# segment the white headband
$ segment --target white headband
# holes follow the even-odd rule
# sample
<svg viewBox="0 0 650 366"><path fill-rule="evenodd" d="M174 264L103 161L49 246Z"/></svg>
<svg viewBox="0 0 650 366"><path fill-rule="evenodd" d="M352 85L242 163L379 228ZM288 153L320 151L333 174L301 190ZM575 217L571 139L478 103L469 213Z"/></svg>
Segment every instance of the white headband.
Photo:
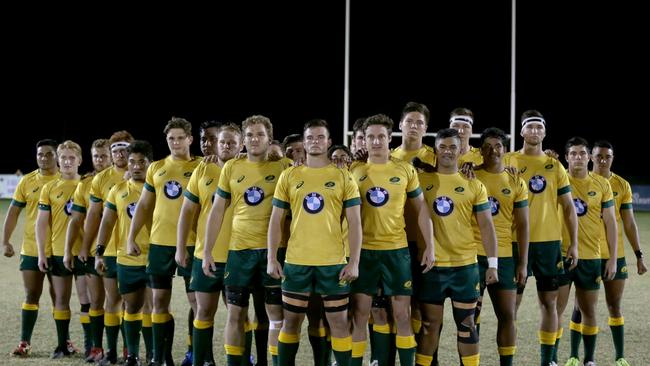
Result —
<svg viewBox="0 0 650 366"><path fill-rule="evenodd" d="M456 116L452 116L449 121L450 123L459 122L470 123L468 124L473 125L473 118L469 116L462 115L458 115Z"/></svg>
<svg viewBox="0 0 650 366"><path fill-rule="evenodd" d="M541 123L545 126L546 124L544 118L540 117L528 117L521 121L522 128L525 124L535 122Z"/></svg>
<svg viewBox="0 0 650 366"><path fill-rule="evenodd" d="M128 142L120 141L118 142L114 142L116 143L111 144L111 151L116 148L125 147L125 148L129 146L129 144Z"/></svg>

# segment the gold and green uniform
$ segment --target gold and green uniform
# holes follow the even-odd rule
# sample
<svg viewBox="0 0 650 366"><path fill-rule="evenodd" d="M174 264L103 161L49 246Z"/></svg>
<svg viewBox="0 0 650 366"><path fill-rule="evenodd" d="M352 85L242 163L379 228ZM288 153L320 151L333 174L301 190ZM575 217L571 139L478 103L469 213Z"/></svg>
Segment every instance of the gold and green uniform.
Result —
<svg viewBox="0 0 650 366"><path fill-rule="evenodd" d="M11 205L21 208L26 208L26 218L23 227L24 227L23 238L21 248L21 255L33 257L38 257L37 243L35 237L35 225L38 212L38 205L41 188L47 183L60 178L59 172L53 175L42 175L38 169L29 173L22 177L17 186L14 193ZM50 257L51 253L49 250L50 245L46 244L46 256ZM48 227L47 238L52 237Z"/></svg>
<svg viewBox="0 0 650 366"><path fill-rule="evenodd" d="M483 158L481 152L479 148L474 147L470 147L469 151L462 155L458 157L458 165L459 167L468 162L470 162L475 166L477 166L483 164Z"/></svg>
<svg viewBox="0 0 650 366"><path fill-rule="evenodd" d="M624 243L625 243L624 236L624 229L621 212L623 210L633 210L633 197L630 184L623 178L615 173L612 173L608 180L611 186L613 195L615 201L614 205L618 230L617 253L618 259L625 258ZM601 259L609 259L609 249L605 240L601 242Z"/></svg>
<svg viewBox="0 0 650 366"><path fill-rule="evenodd" d="M111 189L104 206L116 212L117 219L113 233L116 234L117 252L117 263L121 265L134 266L145 266L147 263L147 256L149 244L149 228L145 225L139 232L135 239L142 252L139 256L132 256L127 254L127 242L132 219L135 212L137 203L140 197L144 184L132 180L128 180L117 184Z"/></svg>
<svg viewBox="0 0 650 366"><path fill-rule="evenodd" d="M72 208L72 196L80 179L68 179L60 178L44 185L41 191L39 201L39 210L49 211L51 216L50 220L51 230L51 247L53 256L64 256L65 252L65 238L68 224ZM81 242L81 237L78 237L73 246L73 254L76 247L78 253Z"/></svg>
<svg viewBox="0 0 650 366"><path fill-rule="evenodd" d="M118 171L116 167L112 166L95 175L92 181L90 191L90 202L99 203L103 205L111 188L117 184L124 181L124 171ZM117 233L115 229L114 229L109 239L108 243L103 243L106 247L104 254L105 257L116 257L117 253L117 246L115 240Z"/></svg>
<svg viewBox="0 0 650 366"><path fill-rule="evenodd" d="M94 175L93 174L89 174L82 177L75 190L73 194L73 200L72 211L76 211L81 213L85 215L90 204L89 199L90 194L90 190ZM94 237L91 242L90 255L93 256L95 255L96 241ZM82 224L82 230L83 228L83 222ZM77 253L72 254L78 254L78 250Z"/></svg>
<svg viewBox="0 0 650 366"><path fill-rule="evenodd" d="M417 150L409 151L404 150L401 146L396 148L391 151L391 157L393 157L404 161L410 164L414 158L417 157L423 162L432 166L436 166L436 157L434 149L428 145L422 144L421 148Z"/></svg>

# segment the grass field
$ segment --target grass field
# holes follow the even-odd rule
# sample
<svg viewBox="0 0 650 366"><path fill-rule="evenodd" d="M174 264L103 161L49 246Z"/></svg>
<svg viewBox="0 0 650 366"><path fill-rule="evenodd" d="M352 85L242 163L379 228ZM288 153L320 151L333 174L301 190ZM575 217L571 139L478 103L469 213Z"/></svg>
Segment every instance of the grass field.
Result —
<svg viewBox="0 0 650 366"><path fill-rule="evenodd" d="M20 333L20 306L24 299L21 277L18 270L19 256L11 258L1 257L0 262L0 339L0 364L27 365L54 364L80 365L85 364L80 356L64 360L50 360L49 356L56 346L56 334L51 312L52 307L47 292L47 285L40 303L40 312L32 340L32 356L25 359L10 357L9 354L19 341ZM650 321L644 314L650 295L650 274L639 277L636 273L636 260L628 245L626 251L630 277L626 284L623 313L625 317L626 346L626 358L632 366L650 365L650 343L648 336ZM533 280L527 289L518 317L518 349L515 361L516 365L535 365L539 363L539 345L537 339L537 330L539 315ZM481 333L481 359L483 365L499 365L495 342L496 322L489 298L485 298L483 307ZM602 291L599 303L599 324L601 331L598 338L596 362L600 365L613 365L613 346L607 320L607 312ZM183 290L176 290L172 302L177 317L175 343L175 359L180 363L186 348L185 343L187 331L186 316L188 307ZM445 326L441 339L440 356L441 365L457 365L456 338L448 302L447 304ZM225 309L221 304L215 322L214 350L219 364L224 364L222 330L225 319ZM81 329L78 319L78 302L74 292L71 301L72 319L70 329L73 342L77 345L83 345ZM650 213L637 213L643 250L650 254ZM310 347L304 329L297 365L312 365ZM569 352L568 331L568 313L562 323L566 330L559 351L561 365L568 357ZM20 249L23 214L21 220L12 238L17 253ZM8 201L2 200L0 204L0 216L4 219ZM174 289L183 289L182 281L175 278ZM142 345L141 354L145 351Z"/></svg>

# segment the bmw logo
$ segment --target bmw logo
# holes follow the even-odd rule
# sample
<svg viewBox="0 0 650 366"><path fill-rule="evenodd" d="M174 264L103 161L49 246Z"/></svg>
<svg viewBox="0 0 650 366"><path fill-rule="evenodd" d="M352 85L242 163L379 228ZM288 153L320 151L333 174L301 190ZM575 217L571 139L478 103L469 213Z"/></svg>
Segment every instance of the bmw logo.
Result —
<svg viewBox="0 0 650 366"><path fill-rule="evenodd" d="M491 208L491 212L492 216L494 216L498 214L500 209L500 204L498 200L494 197L490 196L488 198Z"/></svg>
<svg viewBox="0 0 650 366"><path fill-rule="evenodd" d="M446 196L441 196L436 198L433 207L435 213L440 216L448 216L453 212L454 208L454 204L452 199Z"/></svg>
<svg viewBox="0 0 650 366"><path fill-rule="evenodd" d="M128 216L128 217L132 219L135 213L137 202L131 202L133 203L129 203L126 208L126 212Z"/></svg>
<svg viewBox="0 0 650 366"><path fill-rule="evenodd" d="M381 187L371 187L366 193L366 199L369 204L374 207L380 207L386 204L389 199L389 195L388 191Z"/></svg>
<svg viewBox="0 0 650 366"><path fill-rule="evenodd" d="M181 184L179 182L171 180L166 183L165 182L164 190L165 196L170 199L176 199L180 197L183 189Z"/></svg>
<svg viewBox="0 0 650 366"><path fill-rule="evenodd" d="M581 217L582 216L586 215L588 211L588 204L579 198L575 198L573 199L576 212L577 216Z"/></svg>
<svg viewBox="0 0 650 366"><path fill-rule="evenodd" d="M262 188L255 186L253 186L248 188L244 194L244 199L247 204L251 206L255 206L261 203L264 198L264 192Z"/></svg>
<svg viewBox="0 0 650 366"><path fill-rule="evenodd" d="M73 204L73 200L71 199L69 199L66 203L63 208L64 210L64 212L68 217L69 215L70 217Z"/></svg>
<svg viewBox="0 0 650 366"><path fill-rule="evenodd" d="M303 203L303 207L307 212L311 214L316 214L323 210L324 204L324 200L323 196L315 192L311 192L304 197Z"/></svg>
<svg viewBox="0 0 650 366"><path fill-rule="evenodd" d="M534 175L529 181L529 190L533 192L534 193L539 193L543 192L546 187L546 181L544 177L540 175Z"/></svg>

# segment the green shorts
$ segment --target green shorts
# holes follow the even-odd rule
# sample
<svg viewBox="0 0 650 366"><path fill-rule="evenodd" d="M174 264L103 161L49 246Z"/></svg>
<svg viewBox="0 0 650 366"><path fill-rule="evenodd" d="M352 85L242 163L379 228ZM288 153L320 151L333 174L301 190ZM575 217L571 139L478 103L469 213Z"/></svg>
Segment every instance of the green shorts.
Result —
<svg viewBox="0 0 650 366"><path fill-rule="evenodd" d="M282 290L297 293L314 293L322 295L331 295L346 294L350 292L350 283L339 279L340 272L345 266L345 264L328 265L320 266L308 266L285 263L283 271L284 275L282 282Z"/></svg>
<svg viewBox="0 0 650 366"><path fill-rule="evenodd" d="M148 276L146 273L146 266L133 266L117 264L118 291L121 295L131 293L145 288L148 283Z"/></svg>
<svg viewBox="0 0 650 366"><path fill-rule="evenodd" d="M572 278L573 272L569 270L570 265L571 264L566 261L566 257L562 257L564 272L558 275L558 285L561 287L568 285L572 282Z"/></svg>
<svg viewBox="0 0 650 366"><path fill-rule="evenodd" d="M148 264L146 269L146 273L154 276L169 277L173 277L176 271L177 267L175 260L176 246L164 246L151 243L149 248L148 259Z"/></svg>
<svg viewBox="0 0 650 366"><path fill-rule="evenodd" d="M516 290L517 287L515 262L512 257L498 257L498 268L497 272L499 281L494 284L488 286L498 290ZM488 268L487 256L477 256L478 262L478 269L481 288L486 287L485 282L485 273Z"/></svg>
<svg viewBox="0 0 650 366"><path fill-rule="evenodd" d="M266 287L270 287L279 286L282 282L278 279L274 279L267 274L267 249L247 249L243 250L229 250L228 255L227 262L225 266L224 281L224 286L241 287L253 287L260 284ZM282 263L284 260L284 255L285 251L278 251L278 260Z"/></svg>
<svg viewBox="0 0 650 366"><path fill-rule="evenodd" d="M362 293L370 295L376 295L378 287L382 289L385 296L411 296L413 291L412 287L411 260L409 249L405 248L390 250L375 250L361 249L359 265L359 276L351 285L351 291L354 293Z"/></svg>
<svg viewBox="0 0 650 366"><path fill-rule="evenodd" d="M557 278L559 274L564 272L561 250L560 241L551 241L547 242L532 242L529 244L528 263L528 276L534 275L538 281L542 278Z"/></svg>
<svg viewBox="0 0 650 366"><path fill-rule="evenodd" d="M53 256L48 259L48 266L50 267L50 271L53 276L62 277L70 276L74 274L73 272L68 270L64 265L63 260L63 256Z"/></svg>
<svg viewBox="0 0 650 366"><path fill-rule="evenodd" d="M113 279L117 279L117 257L115 256L104 256L105 273L104 273L103 277Z"/></svg>
<svg viewBox="0 0 650 366"><path fill-rule="evenodd" d="M88 274L96 276L100 276L100 274L96 271L94 266L95 264L95 257L90 256L92 257L88 257L88 258L84 264L85 273Z"/></svg>
<svg viewBox="0 0 650 366"><path fill-rule="evenodd" d="M193 259L192 274L189 286L190 290L207 293L221 292L224 287L224 283L225 263L221 263L215 262L216 271L211 272L214 274L215 278L207 276L203 273L202 264L202 259L194 257Z"/></svg>
<svg viewBox="0 0 650 366"><path fill-rule="evenodd" d="M602 281L601 272L601 259L578 259L578 264L572 273L571 278L577 288L584 290L598 290Z"/></svg>
<svg viewBox="0 0 650 366"><path fill-rule="evenodd" d="M478 266L476 263L457 267L438 267L434 266L429 272L423 274L420 288L418 290L418 301L431 304L442 305L448 296L453 301L465 303L471 303L476 301L479 297L480 285L480 279L478 271Z"/></svg>
<svg viewBox="0 0 650 366"><path fill-rule="evenodd" d="M38 257L36 256L21 255L20 258L20 263L19 267L20 271L33 271L40 272L40 270L38 266Z"/></svg>
<svg viewBox="0 0 650 366"><path fill-rule="evenodd" d="M626 280L628 277L628 270L627 266L626 259L625 257L619 257L621 258L617 258L617 271L613 279L614 280ZM601 259L601 276L604 276L606 263L608 261L605 259Z"/></svg>
<svg viewBox="0 0 650 366"><path fill-rule="evenodd" d="M176 274L178 275L189 279L192 275L193 260L191 259L195 256L194 255L195 246L188 246L186 247L188 254L189 263L188 267L185 267L177 266ZM174 257L175 255L175 249L174 251Z"/></svg>

